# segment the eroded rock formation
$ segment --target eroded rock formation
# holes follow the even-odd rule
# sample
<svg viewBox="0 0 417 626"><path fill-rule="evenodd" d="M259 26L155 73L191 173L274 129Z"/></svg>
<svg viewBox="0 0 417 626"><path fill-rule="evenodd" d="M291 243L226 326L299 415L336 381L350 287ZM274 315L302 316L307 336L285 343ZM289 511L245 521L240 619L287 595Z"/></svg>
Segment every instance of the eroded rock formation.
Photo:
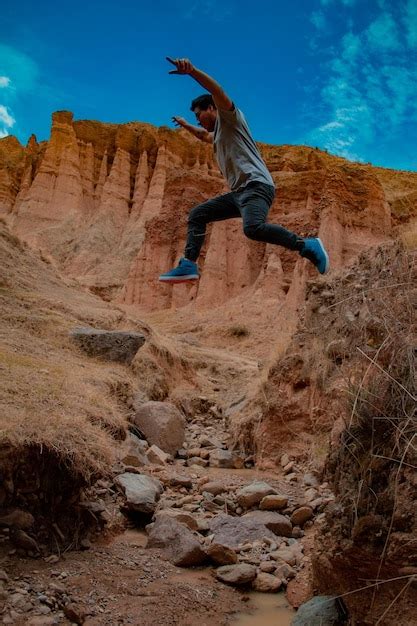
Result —
<svg viewBox="0 0 417 626"><path fill-rule="evenodd" d="M274 297L282 299L292 281L297 258L284 250L250 241L242 234L239 219L210 226L200 263L204 271L199 286L175 287L157 284L157 276L175 263L183 249L188 211L193 205L227 190L213 159L211 148L185 133L134 122L120 125L88 121L74 121L71 112L61 111L54 114L50 141L38 144L34 135L24 149L13 136L0 140L0 209L16 234L54 259L61 269L106 299L137 306L142 311L184 306L193 300L200 309L222 304L243 293L267 292L274 277ZM269 218L303 235L319 234L330 249L333 268L341 267L364 248L390 238L394 229L407 220L417 196L417 176L401 172L401 181L392 172L349 162L308 147L262 145L261 150L277 185L277 193Z"/></svg>

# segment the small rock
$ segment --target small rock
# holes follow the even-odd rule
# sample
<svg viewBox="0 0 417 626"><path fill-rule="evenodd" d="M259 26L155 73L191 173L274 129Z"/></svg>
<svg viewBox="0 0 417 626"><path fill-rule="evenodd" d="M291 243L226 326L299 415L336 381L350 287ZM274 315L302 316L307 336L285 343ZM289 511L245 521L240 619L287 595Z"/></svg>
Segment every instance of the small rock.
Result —
<svg viewBox="0 0 417 626"><path fill-rule="evenodd" d="M263 498L260 502L259 508L262 510L273 511L282 509L286 507L288 502L288 497L283 495L268 495Z"/></svg>
<svg viewBox="0 0 417 626"><path fill-rule="evenodd" d="M60 559L61 558L57 555L54 555L54 554L44 558L45 562L47 562L51 564L56 564Z"/></svg>
<svg viewBox="0 0 417 626"><path fill-rule="evenodd" d="M187 464L190 468L190 466L194 466L207 467L210 463L206 460L199 457L195 457L195 456L188 459Z"/></svg>
<svg viewBox="0 0 417 626"><path fill-rule="evenodd" d="M201 486L200 490L202 490L215 496L216 496L227 491L227 489L222 482L208 482Z"/></svg>
<svg viewBox="0 0 417 626"><path fill-rule="evenodd" d="M295 473L290 473L285 476L285 480L289 482L293 482L297 481L297 474Z"/></svg>
<svg viewBox="0 0 417 626"><path fill-rule="evenodd" d="M258 573L256 579L253 581L252 585L255 591L262 592L275 592L279 590L282 584L281 580L275 576L269 573L263 572Z"/></svg>
<svg viewBox="0 0 417 626"><path fill-rule="evenodd" d="M310 520L313 516L313 509L307 506L305 506L297 509L293 512L290 519L292 524L296 526L303 526L306 521Z"/></svg>
<svg viewBox="0 0 417 626"><path fill-rule="evenodd" d="M216 449L210 453L210 465L213 467L228 468L230 469L234 467L234 455L228 450Z"/></svg>
<svg viewBox="0 0 417 626"><path fill-rule="evenodd" d="M262 572L272 574L277 568L277 564L273 561L265 561L261 562L259 567Z"/></svg>
<svg viewBox="0 0 417 626"><path fill-rule="evenodd" d="M269 554L275 560L279 562L284 562L291 566L296 565L296 557L292 550L282 547L276 551Z"/></svg>
<svg viewBox="0 0 417 626"><path fill-rule="evenodd" d="M219 567L216 571L216 577L221 581L227 584L237 586L249 584L256 578L256 567L252 565L241 563L243 564L229 565Z"/></svg>
<svg viewBox="0 0 417 626"><path fill-rule="evenodd" d="M272 495L276 495L276 490L267 483L262 481L255 481L250 484L244 487L237 492L237 500L240 506L247 509L260 503L260 502L265 496Z"/></svg>
<svg viewBox="0 0 417 626"><path fill-rule="evenodd" d="M218 438L214 437L209 437L205 435L202 435L199 439L199 443L201 447L211 447L220 449L222 448L222 444Z"/></svg>
<svg viewBox="0 0 417 626"><path fill-rule="evenodd" d="M191 458L192 457L200 457L201 455L201 449L199 448L191 448L187 450L187 457Z"/></svg>
<svg viewBox="0 0 417 626"><path fill-rule="evenodd" d="M282 580L288 581L295 577L296 573L296 570L288 564L284 563L285 564L277 565L275 572L275 575Z"/></svg>
<svg viewBox="0 0 417 626"><path fill-rule="evenodd" d="M284 468L290 461L290 457L287 455L289 454L284 453L281 457L280 462L282 467Z"/></svg>
<svg viewBox="0 0 417 626"><path fill-rule="evenodd" d="M311 489L307 489L304 495L304 499L306 503L308 503L314 501L318 496L319 495L317 490L313 488L309 488Z"/></svg>
<svg viewBox="0 0 417 626"><path fill-rule="evenodd" d="M306 486L314 487L318 487L319 483L319 482L315 475L309 472L304 475L303 480L303 481Z"/></svg>
<svg viewBox="0 0 417 626"><path fill-rule="evenodd" d="M150 463L160 465L165 465L169 459L170 456L154 444L147 450L146 455Z"/></svg>
<svg viewBox="0 0 417 626"><path fill-rule="evenodd" d="M218 565L228 565L237 563L238 559L235 551L227 546L217 543L212 543L207 549L206 551L208 555L213 562Z"/></svg>
<svg viewBox="0 0 417 626"><path fill-rule="evenodd" d="M137 467L141 467L149 464L148 460L145 455L148 445L146 441L140 439L134 434L129 432L124 442L122 442L120 450L118 453L118 457L123 464L127 466Z"/></svg>
<svg viewBox="0 0 417 626"><path fill-rule="evenodd" d="M51 609L49 606L43 605L38 608L39 613L40 613L43 615L48 615L50 612L51 614Z"/></svg>
<svg viewBox="0 0 417 626"><path fill-rule="evenodd" d="M72 622L76 624L80 625L84 623L86 617L86 613L83 608L72 603L71 603L64 606L63 609L65 616Z"/></svg>
<svg viewBox="0 0 417 626"><path fill-rule="evenodd" d="M290 461L284 468L284 473L287 474L291 473L294 469L295 467L295 463L294 461Z"/></svg>
<svg viewBox="0 0 417 626"><path fill-rule="evenodd" d="M299 527L294 525L292 533L292 537L296 539L302 538L304 535L304 531Z"/></svg>
<svg viewBox="0 0 417 626"><path fill-rule="evenodd" d="M187 476L175 475L169 477L168 481L168 485L172 487L182 487L188 490L188 489L192 489L193 484L191 479Z"/></svg>

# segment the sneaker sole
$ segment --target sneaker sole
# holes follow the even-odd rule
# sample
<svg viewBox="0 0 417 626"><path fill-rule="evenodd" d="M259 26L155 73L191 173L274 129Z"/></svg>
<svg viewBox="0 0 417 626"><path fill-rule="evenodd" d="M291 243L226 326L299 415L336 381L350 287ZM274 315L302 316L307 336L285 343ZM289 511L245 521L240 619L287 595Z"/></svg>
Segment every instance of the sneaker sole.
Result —
<svg viewBox="0 0 417 626"><path fill-rule="evenodd" d="M319 243L321 247L322 251L325 256L326 261L324 271L320 273L322 274L326 274L329 272L330 266L330 262L329 257L323 244L320 238L316 238Z"/></svg>
<svg viewBox="0 0 417 626"><path fill-rule="evenodd" d="M159 277L159 282L176 283L174 284L189 282L197 281L200 277L197 275L186 275L188 276L177 277L179 278L173 277Z"/></svg>

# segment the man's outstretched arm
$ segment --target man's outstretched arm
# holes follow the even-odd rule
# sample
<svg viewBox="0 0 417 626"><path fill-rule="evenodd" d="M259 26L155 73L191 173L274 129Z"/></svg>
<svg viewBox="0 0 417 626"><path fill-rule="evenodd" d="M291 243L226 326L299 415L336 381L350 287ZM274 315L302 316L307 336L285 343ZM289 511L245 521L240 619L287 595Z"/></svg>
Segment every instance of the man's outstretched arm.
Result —
<svg viewBox="0 0 417 626"><path fill-rule="evenodd" d="M184 128L199 139L207 143L213 143L213 133L210 132L201 127L195 126L188 123L183 117L174 116L172 119L176 125L180 126Z"/></svg>
<svg viewBox="0 0 417 626"><path fill-rule="evenodd" d="M171 74L188 74L193 78L211 94L217 109L228 110L233 110L233 102L218 83L209 75L194 67L188 59L171 59L170 57L166 57L169 62L175 65L176 69L169 72Z"/></svg>

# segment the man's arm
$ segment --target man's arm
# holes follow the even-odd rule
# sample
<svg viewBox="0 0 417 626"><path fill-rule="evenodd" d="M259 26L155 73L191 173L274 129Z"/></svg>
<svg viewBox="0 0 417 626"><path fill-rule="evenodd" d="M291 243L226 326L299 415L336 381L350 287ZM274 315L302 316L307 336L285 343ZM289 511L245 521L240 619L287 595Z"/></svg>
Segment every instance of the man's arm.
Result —
<svg viewBox="0 0 417 626"><path fill-rule="evenodd" d="M171 59L170 57L166 57L169 62L176 66L176 70L171 70L169 74L188 74L207 90L212 96L217 109L227 110L228 111L233 109L233 102L218 83L209 75L194 67L188 59Z"/></svg>
<svg viewBox="0 0 417 626"><path fill-rule="evenodd" d="M213 133L208 131L203 128L189 124L183 117L174 116L172 119L176 125L180 126L184 128L189 132L202 141L209 143L213 143Z"/></svg>

